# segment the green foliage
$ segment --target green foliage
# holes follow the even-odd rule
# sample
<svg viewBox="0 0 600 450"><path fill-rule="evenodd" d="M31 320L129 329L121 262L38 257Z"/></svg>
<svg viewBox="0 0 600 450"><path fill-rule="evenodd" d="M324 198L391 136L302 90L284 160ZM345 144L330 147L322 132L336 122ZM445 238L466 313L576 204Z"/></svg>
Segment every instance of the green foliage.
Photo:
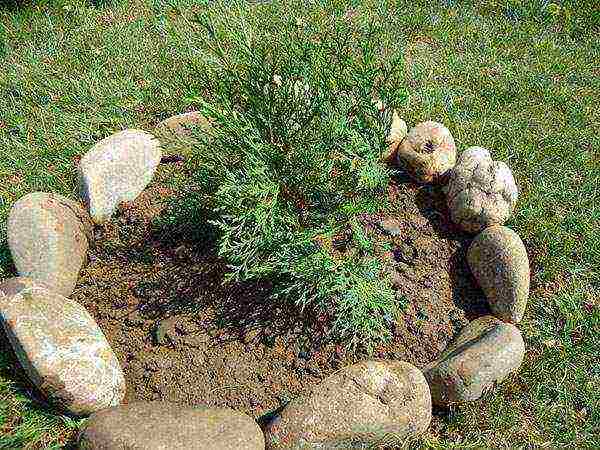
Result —
<svg viewBox="0 0 600 450"><path fill-rule="evenodd" d="M369 347L387 336L387 325L396 310L390 283L385 276L378 246L364 231L356 217L379 211L387 207L386 193L390 171L380 160L390 122L389 110L382 112L373 103L379 98L387 105L398 106L406 99L402 83L401 55L398 46L386 47L384 27L392 27L394 22L386 21L387 8L371 11L366 7L351 13L335 1L309 7L299 1L294 9L296 16L279 13L276 3L262 6L266 12L247 16L232 7L214 8L195 19L203 26L207 65L199 69L206 91L213 95L201 110L214 124L213 132L197 138L198 180L205 191L213 195L211 208L220 215L214 223L220 231L219 251L230 263L232 277L243 280L268 278L276 280L274 297L292 299L302 308L309 306L332 319L331 336L351 344ZM338 251L329 244L333 236L347 231L354 237L345 251Z"/></svg>

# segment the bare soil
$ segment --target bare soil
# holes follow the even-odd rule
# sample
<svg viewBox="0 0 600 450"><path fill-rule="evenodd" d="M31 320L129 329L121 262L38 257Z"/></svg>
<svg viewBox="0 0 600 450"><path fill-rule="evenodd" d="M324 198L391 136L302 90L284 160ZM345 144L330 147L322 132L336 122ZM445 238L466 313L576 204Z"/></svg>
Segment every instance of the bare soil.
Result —
<svg viewBox="0 0 600 450"><path fill-rule="evenodd" d="M222 284L227 267L218 256L213 239L204 217L190 214L181 206L181 198L192 193L176 192L163 185L153 184L134 202L123 206L113 222L96 229L94 243L89 252L89 263L83 270L72 298L83 304L95 318L112 346L124 370L127 383L126 401L162 399L193 405L229 406L258 418L275 410L340 368L366 356L345 351L343 347L322 341L327 324L307 311L303 316L292 305L276 304L267 300L270 288L268 283ZM395 281L397 299L405 306L390 343L375 350L374 358L406 360L420 368L436 358L458 331L471 319L487 312L483 295L471 279L464 254L471 239L455 229L448 218L443 194L440 187L419 186L398 179L389 189L398 211L388 217L373 216L364 218L364 225L392 243L395 265L392 275Z"/></svg>

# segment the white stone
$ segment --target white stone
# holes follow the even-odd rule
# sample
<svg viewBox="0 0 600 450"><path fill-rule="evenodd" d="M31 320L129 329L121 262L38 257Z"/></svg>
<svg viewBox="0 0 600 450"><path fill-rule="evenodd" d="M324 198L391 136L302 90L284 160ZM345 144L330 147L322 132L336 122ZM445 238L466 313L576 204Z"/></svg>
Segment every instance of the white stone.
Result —
<svg viewBox="0 0 600 450"><path fill-rule="evenodd" d="M90 215L93 221L98 224L106 222L114 213L121 202L133 201L150 182L160 161L162 154L159 142L150 134L140 130L131 129L120 132L106 138L95 144L93 148L84 155L79 164L79 174L81 194L89 209Z"/></svg>

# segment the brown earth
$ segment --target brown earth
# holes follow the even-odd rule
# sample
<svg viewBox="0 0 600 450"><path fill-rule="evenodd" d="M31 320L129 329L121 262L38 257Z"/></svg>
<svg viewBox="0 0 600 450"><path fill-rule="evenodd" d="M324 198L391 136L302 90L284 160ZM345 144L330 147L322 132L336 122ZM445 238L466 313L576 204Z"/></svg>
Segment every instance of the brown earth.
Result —
<svg viewBox="0 0 600 450"><path fill-rule="evenodd" d="M222 281L227 268L217 255L214 242L202 216L189 215L178 200L192 193L177 193L164 185L153 184L134 202L123 206L112 222L95 230L95 240L89 251L89 263L83 270L72 298L83 304L96 319L122 364L127 382L127 401L161 399L193 405L229 406L257 417L273 411L341 367L366 356L345 351L343 347L321 341L326 324L307 313L303 316L293 306L268 302L269 285L265 283L223 285ZM470 278L465 255L470 238L454 229L445 210L444 196L439 187L419 186L400 181L389 189L398 210L393 217L364 217L364 226L392 243L396 269L393 274L397 288L397 297L405 307L395 328L392 342L375 350L375 358L406 360L421 368L436 357L468 320L486 313L483 295ZM389 230L398 235L392 236L381 228L382 218Z"/></svg>

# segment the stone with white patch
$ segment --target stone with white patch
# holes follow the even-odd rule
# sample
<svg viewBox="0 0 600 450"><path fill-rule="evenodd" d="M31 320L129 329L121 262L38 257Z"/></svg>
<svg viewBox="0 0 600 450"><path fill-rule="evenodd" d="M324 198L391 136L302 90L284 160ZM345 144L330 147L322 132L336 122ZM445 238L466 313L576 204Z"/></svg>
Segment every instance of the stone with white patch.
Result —
<svg viewBox="0 0 600 450"><path fill-rule="evenodd" d="M51 403L76 415L83 416L119 404L125 396L125 380L119 363L104 335L86 309L74 301L52 292L36 284L34 280L23 278L9 279L0 285L0 320L16 356L32 382Z"/></svg>

